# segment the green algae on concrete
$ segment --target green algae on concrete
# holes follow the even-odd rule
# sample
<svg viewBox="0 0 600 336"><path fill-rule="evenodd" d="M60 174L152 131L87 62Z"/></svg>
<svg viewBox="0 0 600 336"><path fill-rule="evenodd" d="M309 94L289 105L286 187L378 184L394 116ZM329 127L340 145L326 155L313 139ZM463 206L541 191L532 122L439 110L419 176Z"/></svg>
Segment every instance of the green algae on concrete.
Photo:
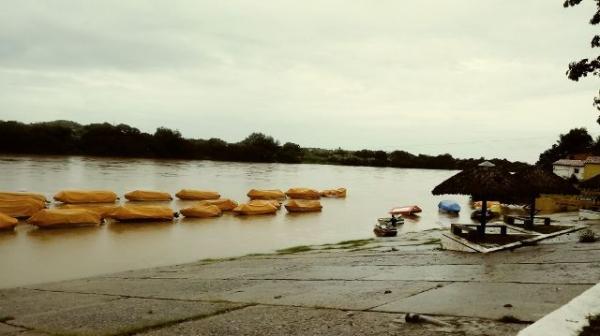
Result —
<svg viewBox="0 0 600 336"><path fill-rule="evenodd" d="M11 323L14 325L56 334L95 335L108 335L129 334L171 324L178 323L192 319L210 316L246 306L245 304L215 303L207 303L172 300L164 300L125 298L108 302L92 305L77 307L70 309L16 317Z"/></svg>

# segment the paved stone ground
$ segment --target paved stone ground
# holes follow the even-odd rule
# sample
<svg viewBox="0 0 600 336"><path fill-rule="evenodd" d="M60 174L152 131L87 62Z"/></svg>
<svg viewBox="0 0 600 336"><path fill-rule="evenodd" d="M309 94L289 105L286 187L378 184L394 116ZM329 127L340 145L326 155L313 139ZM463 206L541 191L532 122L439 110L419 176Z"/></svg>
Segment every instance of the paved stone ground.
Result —
<svg viewBox="0 0 600 336"><path fill-rule="evenodd" d="M125 272L91 278L0 290L0 335L349 335L513 335L526 326L564 304L600 280L600 243L578 243L576 232L566 242L549 243L486 255L439 250L439 230L406 234L401 237L318 247L298 253L253 256L224 260L208 260L189 264ZM404 322L404 314L408 312L430 315L448 323L444 326ZM590 228L600 233L600 221L586 221ZM571 221L569 217L562 216L561 221Z"/></svg>

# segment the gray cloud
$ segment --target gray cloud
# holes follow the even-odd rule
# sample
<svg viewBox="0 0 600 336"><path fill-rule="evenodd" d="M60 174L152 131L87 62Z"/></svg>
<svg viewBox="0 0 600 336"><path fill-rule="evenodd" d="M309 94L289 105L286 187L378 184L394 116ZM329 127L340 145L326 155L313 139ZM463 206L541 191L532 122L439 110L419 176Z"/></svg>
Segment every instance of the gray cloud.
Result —
<svg viewBox="0 0 600 336"><path fill-rule="evenodd" d="M597 81L569 82L564 74L568 62L591 53L588 41L595 31L587 23L592 10L590 6L565 10L560 4L545 0L521 2L500 0L480 1L469 0L416 2L396 1L236 1L206 1L21 1L3 5L0 14L0 118L33 121L62 118L85 122L125 122L148 131L162 125L179 129L189 137L219 137L236 142L254 130L305 146L398 149L435 154L445 152L460 156L498 156L531 161L569 127L586 126L596 133L595 111L590 102L597 90Z"/></svg>

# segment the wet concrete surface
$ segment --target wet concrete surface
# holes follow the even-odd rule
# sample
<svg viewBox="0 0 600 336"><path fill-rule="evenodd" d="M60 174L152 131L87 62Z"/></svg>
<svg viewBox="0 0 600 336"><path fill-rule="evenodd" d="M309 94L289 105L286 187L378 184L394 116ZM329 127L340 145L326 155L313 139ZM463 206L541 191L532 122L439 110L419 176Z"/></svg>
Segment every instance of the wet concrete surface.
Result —
<svg viewBox="0 0 600 336"><path fill-rule="evenodd" d="M548 242L533 246L486 255L442 251L437 241L441 231L433 230L354 245L315 247L311 251L291 254L250 256L229 260L208 260L189 264L131 271L82 279L0 290L0 335L66 334L71 335L331 335L511 335L567 302L600 280L600 242L585 244L577 242L576 236L559 243ZM432 315L448 323L444 327L428 324L403 323L404 312ZM600 232L600 221L585 221L595 232ZM571 222L572 218L562 216L561 220Z"/></svg>

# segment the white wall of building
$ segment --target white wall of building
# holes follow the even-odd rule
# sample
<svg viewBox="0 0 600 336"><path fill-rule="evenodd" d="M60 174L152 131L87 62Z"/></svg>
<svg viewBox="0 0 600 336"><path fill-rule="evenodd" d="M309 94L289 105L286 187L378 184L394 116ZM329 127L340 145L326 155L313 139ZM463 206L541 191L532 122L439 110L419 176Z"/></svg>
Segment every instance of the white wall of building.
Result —
<svg viewBox="0 0 600 336"><path fill-rule="evenodd" d="M580 180L582 180L584 176L583 174L584 170L584 167L562 166L564 165L554 165L553 168L553 172L557 175L567 179L574 175Z"/></svg>

